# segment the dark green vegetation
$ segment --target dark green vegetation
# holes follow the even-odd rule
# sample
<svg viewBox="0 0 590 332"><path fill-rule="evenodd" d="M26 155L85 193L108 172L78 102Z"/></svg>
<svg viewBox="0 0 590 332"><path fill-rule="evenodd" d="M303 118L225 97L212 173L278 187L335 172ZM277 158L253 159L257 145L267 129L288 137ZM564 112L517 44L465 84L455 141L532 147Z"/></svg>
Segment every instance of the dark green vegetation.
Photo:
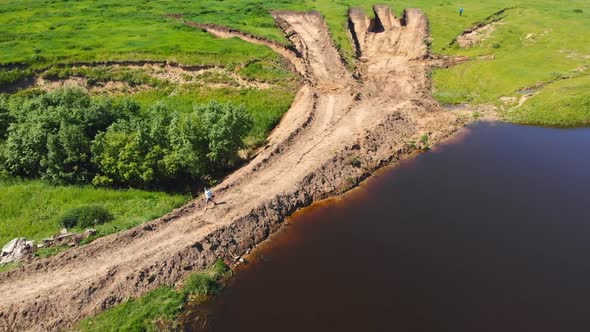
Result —
<svg viewBox="0 0 590 332"><path fill-rule="evenodd" d="M164 104L159 103L154 105L143 116L116 123L95 137L92 153L99 171L92 181L96 186L128 186L148 188L160 188L186 186L185 190L190 190L205 177L232 166L237 159L237 150L243 146L243 139L252 127L252 119L243 107L235 107L230 104L211 103L204 105L196 105L191 113L179 113L168 110Z"/></svg>
<svg viewBox="0 0 590 332"><path fill-rule="evenodd" d="M67 211L60 219L60 224L67 228L79 227L82 228L87 228L103 224L114 219L114 217L105 207L98 205L87 205L85 206L81 206Z"/></svg>
<svg viewBox="0 0 590 332"><path fill-rule="evenodd" d="M136 299L132 299L102 313L95 317L87 319L81 322L78 328L84 331L141 331L168 330L174 328L174 320L181 312L188 300L201 301L212 295L218 294L221 290L221 280L229 274L229 267L219 259L212 267L205 271L191 275L187 280L183 288L178 290L168 286L163 286Z"/></svg>
<svg viewBox="0 0 590 332"><path fill-rule="evenodd" d="M279 121L284 112L289 108L294 96L293 91L289 91L285 89L265 89L267 90L221 88L215 89L204 86L193 86L187 85L175 89L175 94L171 95L166 93L166 91L146 91L138 93L132 97L143 107L148 107L156 102L162 102L169 108L181 112L192 112L194 103L206 103L213 100L223 103L231 103L235 105L243 105L246 110L251 116L253 120L253 127L245 139L246 143L250 146L258 146L264 143L269 132Z"/></svg>
<svg viewBox="0 0 590 332"><path fill-rule="evenodd" d="M116 101L106 98L91 99L88 95L78 90L57 90L50 93L24 100L17 98L6 104L9 112L2 112L11 122L11 126L0 133L6 140L0 147L0 166L10 175L26 178L38 178L57 184L92 184L100 186L131 187L149 189L174 189L189 190L206 176L210 176L214 172L224 170L237 160L236 151L243 147L243 139L249 132L253 123L250 115L241 107L213 102L195 106L192 112L181 113L170 110L163 103L157 103L142 113L138 104L126 99Z"/></svg>

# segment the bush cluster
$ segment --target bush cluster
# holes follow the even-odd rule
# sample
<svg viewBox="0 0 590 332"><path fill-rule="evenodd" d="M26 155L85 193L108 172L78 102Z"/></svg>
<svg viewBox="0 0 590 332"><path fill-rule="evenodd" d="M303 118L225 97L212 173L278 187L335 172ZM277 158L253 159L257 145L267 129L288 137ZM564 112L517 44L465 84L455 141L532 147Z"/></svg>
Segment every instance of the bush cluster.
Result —
<svg viewBox="0 0 590 332"><path fill-rule="evenodd" d="M83 91L66 89L28 98L0 98L0 168L10 175L27 178L39 178L60 184L93 184L97 186L131 187L145 189L183 190L206 177L231 167L237 160L237 151L243 147L243 139L254 125L251 117L242 106L212 102L194 106L193 112L179 113L159 103L142 112L135 102L125 99L116 101L108 98L92 98Z"/></svg>
<svg viewBox="0 0 590 332"><path fill-rule="evenodd" d="M29 68L21 69L17 68L11 69L0 69L0 88L7 87L18 82L34 76L34 71Z"/></svg>
<svg viewBox="0 0 590 332"><path fill-rule="evenodd" d="M60 219L60 224L67 228L75 228L73 227L87 228L102 224L114 220L114 216L104 207L99 205L87 205L68 210Z"/></svg>

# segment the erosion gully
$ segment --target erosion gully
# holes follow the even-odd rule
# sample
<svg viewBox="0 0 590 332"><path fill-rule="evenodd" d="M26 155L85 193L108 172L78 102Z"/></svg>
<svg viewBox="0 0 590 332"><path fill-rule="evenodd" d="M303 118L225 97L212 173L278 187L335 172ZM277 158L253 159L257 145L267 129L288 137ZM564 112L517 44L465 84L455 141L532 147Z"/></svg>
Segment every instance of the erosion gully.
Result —
<svg viewBox="0 0 590 332"><path fill-rule="evenodd" d="M496 123L478 123L471 126L456 140L404 162L398 167L380 172L360 187L340 199L325 201L296 213L281 230L252 252L230 281L223 294L202 305L192 306L184 318L185 331L557 331L590 331L590 283L590 152L590 128L570 129L539 128Z"/></svg>

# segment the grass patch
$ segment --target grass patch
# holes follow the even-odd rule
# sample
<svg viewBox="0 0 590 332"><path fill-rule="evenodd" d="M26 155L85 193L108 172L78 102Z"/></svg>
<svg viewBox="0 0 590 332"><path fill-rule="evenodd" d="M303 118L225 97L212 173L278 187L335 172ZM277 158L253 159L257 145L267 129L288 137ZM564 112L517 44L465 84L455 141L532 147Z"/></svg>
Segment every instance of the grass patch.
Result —
<svg viewBox="0 0 590 332"><path fill-rule="evenodd" d="M165 329L170 325L174 325L173 320L179 315L187 301L197 299L205 299L220 292L222 287L220 282L231 270L219 259L212 267L202 272L196 273L190 276L180 291L168 286L160 287L139 298L130 300L112 308L94 317L83 320L78 327L81 331L153 331Z"/></svg>
<svg viewBox="0 0 590 332"><path fill-rule="evenodd" d="M14 69L0 69L0 87L7 86L32 77L35 75L34 71L29 68L22 69L16 68Z"/></svg>
<svg viewBox="0 0 590 332"><path fill-rule="evenodd" d="M548 126L581 126L590 125L590 75L559 81L558 81L547 86L528 100L519 108L505 113L504 117L510 121L518 123Z"/></svg>
<svg viewBox="0 0 590 332"><path fill-rule="evenodd" d="M100 236L127 229L160 216L185 203L191 197L179 195L170 195L165 193L136 190L120 190L98 189L87 186L53 186L38 180L14 180L0 179L0 225L0 244L4 244L16 237L26 237L27 239L38 240L54 235L62 228L59 219L66 211L83 205L92 204L102 205L113 214L114 220L101 225L94 226ZM75 227L74 231L84 231Z"/></svg>
<svg viewBox="0 0 590 332"><path fill-rule="evenodd" d="M23 263L21 262L12 262L10 263L0 264L0 273L9 271L17 268L23 265Z"/></svg>
<svg viewBox="0 0 590 332"><path fill-rule="evenodd" d="M49 257L54 256L68 249L70 247L63 245L61 246L54 246L46 248L38 248L35 253L35 257L45 258Z"/></svg>

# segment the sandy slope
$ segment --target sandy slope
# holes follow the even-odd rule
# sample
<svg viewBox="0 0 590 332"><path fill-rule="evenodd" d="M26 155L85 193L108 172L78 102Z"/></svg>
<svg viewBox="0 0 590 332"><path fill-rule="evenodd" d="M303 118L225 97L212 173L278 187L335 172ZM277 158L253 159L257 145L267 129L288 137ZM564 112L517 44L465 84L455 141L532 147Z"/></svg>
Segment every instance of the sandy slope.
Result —
<svg viewBox="0 0 590 332"><path fill-rule="evenodd" d="M86 246L69 250L55 257L32 263L17 270L0 275L0 330L53 330L69 326L82 318L105 309L131 296L137 296L160 285L180 282L192 271L204 267L219 257L230 261L267 237L279 227L286 216L315 200L339 194L351 188L377 168L391 163L413 152L410 142L427 133L431 144L449 135L462 125L455 115L443 112L431 98L427 72L431 65L424 40L427 36L427 20L420 10L407 10L402 20L395 18L387 7L375 6L377 20L370 20L359 10L351 11L350 27L359 57L358 72L354 75L347 69L333 45L323 18L318 13L272 12L273 16L298 51L244 33L211 25L201 26L220 37L237 37L271 47L287 58L306 79L291 108L271 135L268 143L251 162L231 175L215 188L217 200L225 203L203 213L201 200L197 200L166 216L128 231L102 238Z"/></svg>

